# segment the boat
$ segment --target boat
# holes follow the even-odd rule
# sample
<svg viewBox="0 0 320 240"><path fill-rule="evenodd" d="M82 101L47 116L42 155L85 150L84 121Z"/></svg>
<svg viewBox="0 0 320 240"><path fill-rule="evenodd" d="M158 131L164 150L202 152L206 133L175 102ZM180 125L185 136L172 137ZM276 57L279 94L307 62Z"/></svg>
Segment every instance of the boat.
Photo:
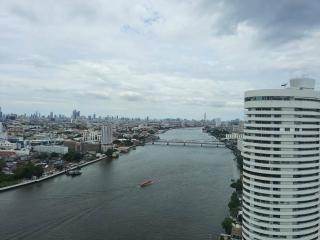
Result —
<svg viewBox="0 0 320 240"><path fill-rule="evenodd" d="M77 176L82 174L82 172L78 169L74 169L76 170L68 170L66 173L66 175L70 176L74 177L72 176Z"/></svg>
<svg viewBox="0 0 320 240"><path fill-rule="evenodd" d="M140 187L143 187L141 188L149 186L154 183L152 180L147 180L143 182L140 184Z"/></svg>

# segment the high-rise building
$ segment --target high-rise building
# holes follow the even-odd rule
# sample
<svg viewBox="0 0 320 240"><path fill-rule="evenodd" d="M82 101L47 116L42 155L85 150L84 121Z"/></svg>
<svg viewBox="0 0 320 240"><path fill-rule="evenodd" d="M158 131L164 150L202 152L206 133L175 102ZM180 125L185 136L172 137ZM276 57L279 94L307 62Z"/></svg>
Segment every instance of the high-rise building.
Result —
<svg viewBox="0 0 320 240"><path fill-rule="evenodd" d="M259 90L246 91L245 96L245 119L242 154L243 162L243 239L248 240L299 239L308 240L319 239L320 233L320 169L319 143L320 137L320 92L314 90L315 80L303 78L301 79L291 79L289 87L281 89Z"/></svg>
<svg viewBox="0 0 320 240"><path fill-rule="evenodd" d="M112 125L110 124L106 125L103 125L101 131L101 144L104 145L111 145L113 141L112 136Z"/></svg>
<svg viewBox="0 0 320 240"><path fill-rule="evenodd" d="M215 125L216 127L220 127L221 125L221 119L220 118L216 118L215 121Z"/></svg>
<svg viewBox="0 0 320 240"><path fill-rule="evenodd" d="M80 111L77 111L75 108L72 113L72 119L76 119L80 118Z"/></svg>
<svg viewBox="0 0 320 240"><path fill-rule="evenodd" d="M3 141L7 140L8 137L6 129L2 122L0 122L0 142Z"/></svg>

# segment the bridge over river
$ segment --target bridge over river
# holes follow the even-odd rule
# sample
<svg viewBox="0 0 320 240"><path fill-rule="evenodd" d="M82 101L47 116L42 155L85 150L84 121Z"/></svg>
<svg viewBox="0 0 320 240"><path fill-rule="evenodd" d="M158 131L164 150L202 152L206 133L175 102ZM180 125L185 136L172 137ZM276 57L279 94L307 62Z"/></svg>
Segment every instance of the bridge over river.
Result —
<svg viewBox="0 0 320 240"><path fill-rule="evenodd" d="M221 147L225 147L225 144L222 142L215 140L191 140L173 139L159 139L148 143L149 144L155 145L170 146L190 146L209 147L214 147L218 148Z"/></svg>

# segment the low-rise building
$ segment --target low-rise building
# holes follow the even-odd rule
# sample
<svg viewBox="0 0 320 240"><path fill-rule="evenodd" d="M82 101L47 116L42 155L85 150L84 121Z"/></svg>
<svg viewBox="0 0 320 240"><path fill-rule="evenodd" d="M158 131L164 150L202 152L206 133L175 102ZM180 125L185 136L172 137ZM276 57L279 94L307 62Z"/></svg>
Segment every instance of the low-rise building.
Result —
<svg viewBox="0 0 320 240"><path fill-rule="evenodd" d="M100 143L101 141L101 132L99 131L86 130L84 131L83 132L82 140L85 142L96 143Z"/></svg>
<svg viewBox="0 0 320 240"><path fill-rule="evenodd" d="M17 145L16 143L12 143L8 141L0 141L0 149L5 150L11 150L16 149Z"/></svg>
<svg viewBox="0 0 320 240"><path fill-rule="evenodd" d="M51 153L66 154L68 151L68 147L59 145L36 145L38 146L34 146L33 149L34 151L46 153Z"/></svg>

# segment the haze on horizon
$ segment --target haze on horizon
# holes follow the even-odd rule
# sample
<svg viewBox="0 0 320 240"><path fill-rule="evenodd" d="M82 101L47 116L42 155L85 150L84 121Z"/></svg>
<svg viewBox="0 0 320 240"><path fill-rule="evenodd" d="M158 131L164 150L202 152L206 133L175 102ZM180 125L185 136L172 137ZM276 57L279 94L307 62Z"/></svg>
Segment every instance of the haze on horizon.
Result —
<svg viewBox="0 0 320 240"><path fill-rule="evenodd" d="M218 117L229 119L243 117L243 91L251 89L260 88L278 88L290 78L304 76L320 79L320 1L286 0L238 0L234 1L212 0L187 1L123 0L116 1L94 0L89 1L81 0L70 1L60 0L1 0L0 5L0 102L4 112L32 113L36 111L43 113L55 112L69 115L75 107L85 114L137 116L164 117L201 118L206 111L207 119Z"/></svg>

